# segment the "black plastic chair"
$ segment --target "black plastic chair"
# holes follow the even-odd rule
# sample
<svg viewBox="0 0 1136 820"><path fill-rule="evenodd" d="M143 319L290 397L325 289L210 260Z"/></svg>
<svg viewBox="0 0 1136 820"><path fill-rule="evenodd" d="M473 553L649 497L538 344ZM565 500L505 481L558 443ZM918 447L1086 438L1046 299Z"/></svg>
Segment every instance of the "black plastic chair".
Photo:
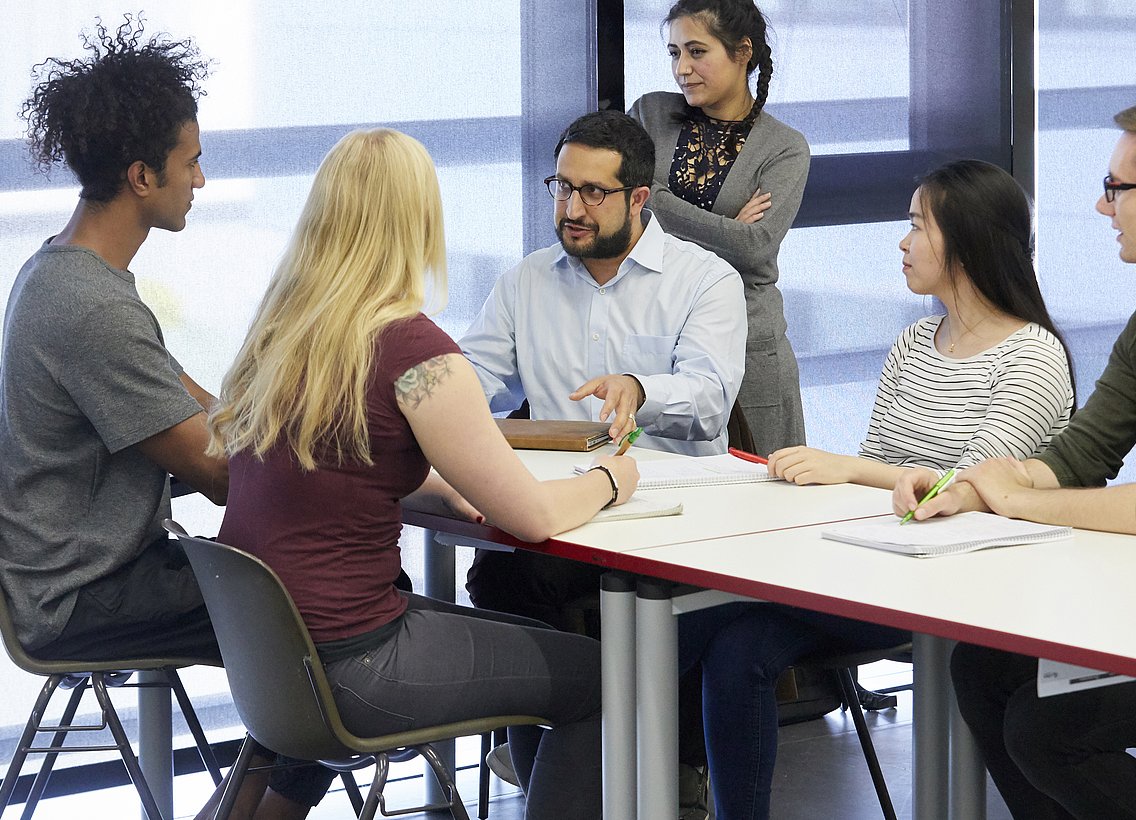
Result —
<svg viewBox="0 0 1136 820"><path fill-rule="evenodd" d="M911 644L907 643L879 650L819 653L800 659L797 665L808 666L814 669L828 671L837 679L842 695L843 705L850 712L884 817L888 820L896 820L896 815L885 780L864 715L855 681L855 670L859 666L900 656L911 651Z"/></svg>
<svg viewBox="0 0 1136 820"><path fill-rule="evenodd" d="M38 658L26 651L18 639L8 606L6 594L0 589L0 633L7 653L15 665L24 671L47 678L34 705L0 787L0 815L12 800L20 772L27 757L33 754L46 756L30 788L21 817L26 820L31 817L48 784L59 753L114 750L119 753L148 817L152 820L164 820L108 692L108 687L168 686L174 694L206 768L218 785L221 781L219 766L177 672L179 668L195 665L216 665L216 660L182 657L150 658L115 658L99 661ZM83 695L88 690L93 690L101 711L100 723L73 723ZM73 690L57 725L44 725L48 703L59 688ZM68 735L91 733L109 729L113 743L64 744ZM162 683L131 684L126 681L134 671L159 672L166 680ZM38 734L51 734L48 745L34 745Z"/></svg>
<svg viewBox="0 0 1136 820"><path fill-rule="evenodd" d="M376 764L376 770L368 795L358 815L359 820L370 820L378 810L385 816L422 811L449 810L454 820L469 820L452 777L429 744L456 737L481 734L503 726L549 724L545 718L523 715L494 716L434 726L378 737L358 737L343 725L316 650L299 613L277 575L265 563L246 552L208 540L188 536L177 523L166 520L166 529L177 536L191 562L216 632L236 709L251 737L266 747L291 758L319 761L339 771ZM401 759L411 750L424 756L448 799L445 803L388 813L382 793L392 759ZM226 820L251 760L253 746L246 737L215 818Z"/></svg>

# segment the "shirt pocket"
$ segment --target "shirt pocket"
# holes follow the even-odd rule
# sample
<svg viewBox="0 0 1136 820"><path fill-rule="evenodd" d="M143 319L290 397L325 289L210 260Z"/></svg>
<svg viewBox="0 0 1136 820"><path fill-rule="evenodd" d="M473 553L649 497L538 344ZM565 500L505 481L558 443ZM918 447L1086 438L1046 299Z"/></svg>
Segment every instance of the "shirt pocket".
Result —
<svg viewBox="0 0 1136 820"><path fill-rule="evenodd" d="M623 371L645 375L670 374L673 370L674 353L678 337L677 335L630 335L625 340L623 348Z"/></svg>

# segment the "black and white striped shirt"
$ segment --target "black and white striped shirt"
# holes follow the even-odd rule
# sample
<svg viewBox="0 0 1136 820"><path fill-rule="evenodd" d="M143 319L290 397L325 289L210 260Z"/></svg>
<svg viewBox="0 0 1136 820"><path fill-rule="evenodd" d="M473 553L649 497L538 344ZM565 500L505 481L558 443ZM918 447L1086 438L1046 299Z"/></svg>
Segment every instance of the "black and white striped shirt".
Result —
<svg viewBox="0 0 1136 820"><path fill-rule="evenodd" d="M1043 451L1055 434L1067 426L1074 399L1063 345L1049 332L1031 322L993 347L970 358L948 359L934 347L934 335L944 316L929 316L906 328L891 349L881 374L866 440L861 445L859 456L898 466L923 466L938 470L967 467L987 459L1008 456L1024 459Z"/></svg>

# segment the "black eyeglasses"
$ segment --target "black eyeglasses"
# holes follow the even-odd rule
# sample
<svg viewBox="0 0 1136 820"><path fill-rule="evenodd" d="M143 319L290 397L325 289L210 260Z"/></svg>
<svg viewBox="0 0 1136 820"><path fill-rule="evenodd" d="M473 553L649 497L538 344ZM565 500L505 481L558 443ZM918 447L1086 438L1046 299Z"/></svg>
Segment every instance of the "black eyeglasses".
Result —
<svg viewBox="0 0 1136 820"><path fill-rule="evenodd" d="M1136 184L1128 183L1122 183L1114 181L1110 173L1103 178L1104 195L1106 202L1112 203L1115 200L1117 192L1122 191L1136 189Z"/></svg>
<svg viewBox="0 0 1136 820"><path fill-rule="evenodd" d="M544 182L551 196L557 201L566 201L570 199L573 192L578 192L583 203L589 206L599 206L608 194L631 190L638 186L626 186L617 188L607 189L591 184L587 184L577 187L566 181L560 179L554 175L546 178Z"/></svg>

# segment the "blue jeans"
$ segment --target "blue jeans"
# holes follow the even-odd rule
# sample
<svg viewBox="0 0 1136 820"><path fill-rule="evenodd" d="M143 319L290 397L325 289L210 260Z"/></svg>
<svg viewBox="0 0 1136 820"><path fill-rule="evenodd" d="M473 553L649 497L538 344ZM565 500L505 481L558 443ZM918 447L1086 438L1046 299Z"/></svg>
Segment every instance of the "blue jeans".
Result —
<svg viewBox="0 0 1136 820"><path fill-rule="evenodd" d="M346 728L359 735L380 735L431 725L495 715L533 715L548 719L552 729L529 726L510 728L509 741L514 765L526 796L526 820L599 820L601 814L600 717L600 654L597 640L560 632L532 620L483 610L474 610L411 594L407 596L410 607L398 621L399 629L380 646L362 655L328 664L325 669Z"/></svg>
<svg viewBox="0 0 1136 820"><path fill-rule="evenodd" d="M771 787L777 749L778 720L775 685L780 674L800 658L818 651L884 648L910 640L910 632L775 604L738 602L682 615L679 619L679 670L684 672L701 662L703 678L703 711L711 783L718 820L753 820L769 818Z"/></svg>

